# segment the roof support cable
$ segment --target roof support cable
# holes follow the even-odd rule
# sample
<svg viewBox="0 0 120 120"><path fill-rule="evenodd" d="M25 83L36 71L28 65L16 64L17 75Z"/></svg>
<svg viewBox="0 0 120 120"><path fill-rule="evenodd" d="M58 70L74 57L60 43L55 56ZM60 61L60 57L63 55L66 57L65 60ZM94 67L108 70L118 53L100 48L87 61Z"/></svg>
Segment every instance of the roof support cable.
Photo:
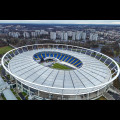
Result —
<svg viewBox="0 0 120 120"><path fill-rule="evenodd" d="M42 86L44 84L47 79L51 74L54 70L52 70L47 77L42 83Z"/></svg>
<svg viewBox="0 0 120 120"><path fill-rule="evenodd" d="M76 71L73 71L76 75L85 88L87 87L83 84L83 83L80 78L75 72Z"/></svg>
<svg viewBox="0 0 120 120"><path fill-rule="evenodd" d="M56 75L52 85L52 88L58 75L59 71L59 69L57 74L57 75Z"/></svg>
<svg viewBox="0 0 120 120"><path fill-rule="evenodd" d="M75 89L75 87L72 77L70 73L70 72L69 70L69 75L70 75L73 86Z"/></svg>

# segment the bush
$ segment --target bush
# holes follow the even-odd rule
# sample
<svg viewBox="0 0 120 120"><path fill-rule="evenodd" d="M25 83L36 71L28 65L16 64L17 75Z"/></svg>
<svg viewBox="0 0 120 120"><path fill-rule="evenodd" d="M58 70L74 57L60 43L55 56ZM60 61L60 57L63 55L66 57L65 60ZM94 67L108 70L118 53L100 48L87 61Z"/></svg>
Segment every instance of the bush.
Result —
<svg viewBox="0 0 120 120"><path fill-rule="evenodd" d="M19 100L21 100L21 98L19 97L15 97Z"/></svg>

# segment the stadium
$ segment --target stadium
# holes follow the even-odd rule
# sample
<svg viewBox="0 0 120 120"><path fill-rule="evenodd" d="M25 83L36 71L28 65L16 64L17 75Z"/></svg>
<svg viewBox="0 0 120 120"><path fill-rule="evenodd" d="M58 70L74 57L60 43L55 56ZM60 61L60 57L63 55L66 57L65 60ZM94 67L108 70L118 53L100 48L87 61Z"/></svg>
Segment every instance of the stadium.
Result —
<svg viewBox="0 0 120 120"><path fill-rule="evenodd" d="M118 76L120 72L118 64L111 58L99 52L89 49L81 47L63 44L36 44L32 45L29 45L16 48L8 52L2 57L2 61L1 62L4 69L6 73L6 75L10 75L10 79L15 81L16 87L18 90L26 92L30 97L29 98L33 99L60 100L93 100L99 98L103 93L107 91L110 86L113 82Z"/></svg>

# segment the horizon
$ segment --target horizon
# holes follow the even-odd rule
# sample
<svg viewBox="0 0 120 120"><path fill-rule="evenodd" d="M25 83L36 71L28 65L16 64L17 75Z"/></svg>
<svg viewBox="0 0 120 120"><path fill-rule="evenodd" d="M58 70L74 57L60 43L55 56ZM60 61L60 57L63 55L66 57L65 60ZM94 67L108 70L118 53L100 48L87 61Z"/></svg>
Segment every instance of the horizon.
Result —
<svg viewBox="0 0 120 120"><path fill-rule="evenodd" d="M120 20L0 20L0 24L66 24L81 25L87 25L85 24L92 25L120 25Z"/></svg>
<svg viewBox="0 0 120 120"><path fill-rule="evenodd" d="M74 24L70 23L72 24L69 24L65 23L67 24L59 23L0 23L1 24L12 24L10 25L15 24L30 24L43 25L120 25L120 24Z"/></svg>

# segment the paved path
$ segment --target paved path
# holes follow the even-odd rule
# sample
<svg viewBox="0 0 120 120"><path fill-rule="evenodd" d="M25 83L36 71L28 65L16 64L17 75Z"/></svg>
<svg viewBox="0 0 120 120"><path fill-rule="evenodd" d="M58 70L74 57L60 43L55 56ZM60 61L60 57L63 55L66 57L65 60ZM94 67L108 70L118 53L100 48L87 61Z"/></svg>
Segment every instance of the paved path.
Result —
<svg viewBox="0 0 120 120"><path fill-rule="evenodd" d="M0 95L0 100L4 100L3 99Z"/></svg>
<svg viewBox="0 0 120 120"><path fill-rule="evenodd" d="M111 86L110 89L114 91L116 93L120 95L120 90L113 86Z"/></svg>
<svg viewBox="0 0 120 120"><path fill-rule="evenodd" d="M0 92L4 94L4 95L7 100L17 100L17 99L10 89L8 84L9 83L5 82L4 81L0 75Z"/></svg>
<svg viewBox="0 0 120 120"><path fill-rule="evenodd" d="M116 100L120 100L120 89L119 91L116 87L112 86L108 89L108 93Z"/></svg>
<svg viewBox="0 0 120 120"><path fill-rule="evenodd" d="M106 92L102 95L108 100L120 100L120 90L119 90L115 87L113 85L111 86L110 87L107 92Z"/></svg>
<svg viewBox="0 0 120 120"><path fill-rule="evenodd" d="M109 93L105 92L104 94L103 92L103 96L108 100L115 100Z"/></svg>

